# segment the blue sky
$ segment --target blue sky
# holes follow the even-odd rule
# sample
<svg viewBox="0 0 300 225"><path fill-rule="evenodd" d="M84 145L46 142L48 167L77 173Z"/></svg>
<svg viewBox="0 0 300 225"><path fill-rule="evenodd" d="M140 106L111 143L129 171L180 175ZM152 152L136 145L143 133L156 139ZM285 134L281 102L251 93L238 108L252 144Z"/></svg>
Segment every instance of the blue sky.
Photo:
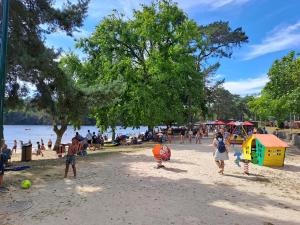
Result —
<svg viewBox="0 0 300 225"><path fill-rule="evenodd" d="M190 18L194 19L199 24L207 24L211 22L220 20L229 21L231 28L242 27L249 38L249 43L244 45L239 49L235 49L232 59L220 59L221 66L217 73L217 78L225 78L225 82L224 86L233 93L244 95L258 93L268 80L267 73L274 60L282 57L292 50L300 52L300 0L177 0L179 7L183 8ZM141 3L147 3L152 2L149 0L91 0L88 15L82 28L80 33L75 33L75 38L85 37L91 34L104 16L110 14L113 9L123 12L130 18L133 8L138 8ZM74 50L74 38L66 37L64 33L58 32L47 37L47 45L62 48L66 51ZM56 0L57 7L61 7L64 0ZM76 0L72 0L71 2L76 2ZM79 55L79 50L76 50Z"/></svg>

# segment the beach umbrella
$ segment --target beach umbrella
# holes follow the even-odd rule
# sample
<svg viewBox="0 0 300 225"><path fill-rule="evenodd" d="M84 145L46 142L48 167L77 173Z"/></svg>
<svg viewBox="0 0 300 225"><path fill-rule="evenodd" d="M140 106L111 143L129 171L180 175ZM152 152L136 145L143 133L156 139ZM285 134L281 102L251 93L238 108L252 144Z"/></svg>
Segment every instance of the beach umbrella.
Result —
<svg viewBox="0 0 300 225"><path fill-rule="evenodd" d="M215 125L226 125L226 123L220 120L216 120L214 124Z"/></svg>
<svg viewBox="0 0 300 225"><path fill-rule="evenodd" d="M254 126L254 124L248 121L244 121L246 122L243 122L243 126Z"/></svg>
<svg viewBox="0 0 300 225"><path fill-rule="evenodd" d="M235 126L236 124L236 122L232 121L226 124L229 126Z"/></svg>
<svg viewBox="0 0 300 225"><path fill-rule="evenodd" d="M209 125L215 125L215 122L213 121L208 121L204 124Z"/></svg>

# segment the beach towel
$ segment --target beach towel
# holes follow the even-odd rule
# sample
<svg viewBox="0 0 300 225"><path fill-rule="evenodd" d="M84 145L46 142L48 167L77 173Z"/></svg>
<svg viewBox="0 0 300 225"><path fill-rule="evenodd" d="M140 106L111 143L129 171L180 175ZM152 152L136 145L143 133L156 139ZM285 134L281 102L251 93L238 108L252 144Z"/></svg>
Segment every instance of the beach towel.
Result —
<svg viewBox="0 0 300 225"><path fill-rule="evenodd" d="M20 171L32 168L29 166L20 166L18 167L7 167L3 170L8 171Z"/></svg>

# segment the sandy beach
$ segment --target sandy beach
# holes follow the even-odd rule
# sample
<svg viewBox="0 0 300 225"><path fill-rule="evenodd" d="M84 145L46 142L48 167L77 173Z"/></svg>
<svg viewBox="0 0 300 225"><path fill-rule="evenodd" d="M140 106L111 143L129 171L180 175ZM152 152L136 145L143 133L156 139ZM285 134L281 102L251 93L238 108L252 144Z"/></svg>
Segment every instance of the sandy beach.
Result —
<svg viewBox="0 0 300 225"><path fill-rule="evenodd" d="M165 164L166 169L154 169L155 164L151 150L151 145L145 145L134 148L128 147L122 147L90 155L88 158L77 160L78 176L76 180L72 178L71 170L68 179L63 179L65 163L64 159L50 159L56 156L52 151L47 151L45 156L48 160L31 161L32 169L20 172L6 172L5 177L6 186L10 189L10 193L0 194L0 225L38 225L79 224L84 225L129 224L136 225L195 224L265 225L300 224L300 150L293 148L289 149L286 158L284 168L270 168L250 165L251 176L243 175L243 170L235 165L232 151L230 155L230 160L226 162L225 175L218 175L212 156L211 139L206 139L201 145L189 144L182 145L178 143L168 145L172 150L171 161ZM29 189L24 191L20 187L20 182L25 178L30 179L34 185Z"/></svg>

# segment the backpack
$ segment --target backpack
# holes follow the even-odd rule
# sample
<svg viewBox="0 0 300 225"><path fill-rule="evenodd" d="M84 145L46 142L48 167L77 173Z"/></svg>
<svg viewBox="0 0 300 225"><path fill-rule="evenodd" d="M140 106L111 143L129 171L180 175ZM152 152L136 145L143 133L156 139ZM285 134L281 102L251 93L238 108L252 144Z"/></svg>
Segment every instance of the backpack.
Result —
<svg viewBox="0 0 300 225"><path fill-rule="evenodd" d="M217 145L218 150L220 153L224 153L226 151L226 147L223 139L223 137L221 141L218 140L218 147Z"/></svg>

